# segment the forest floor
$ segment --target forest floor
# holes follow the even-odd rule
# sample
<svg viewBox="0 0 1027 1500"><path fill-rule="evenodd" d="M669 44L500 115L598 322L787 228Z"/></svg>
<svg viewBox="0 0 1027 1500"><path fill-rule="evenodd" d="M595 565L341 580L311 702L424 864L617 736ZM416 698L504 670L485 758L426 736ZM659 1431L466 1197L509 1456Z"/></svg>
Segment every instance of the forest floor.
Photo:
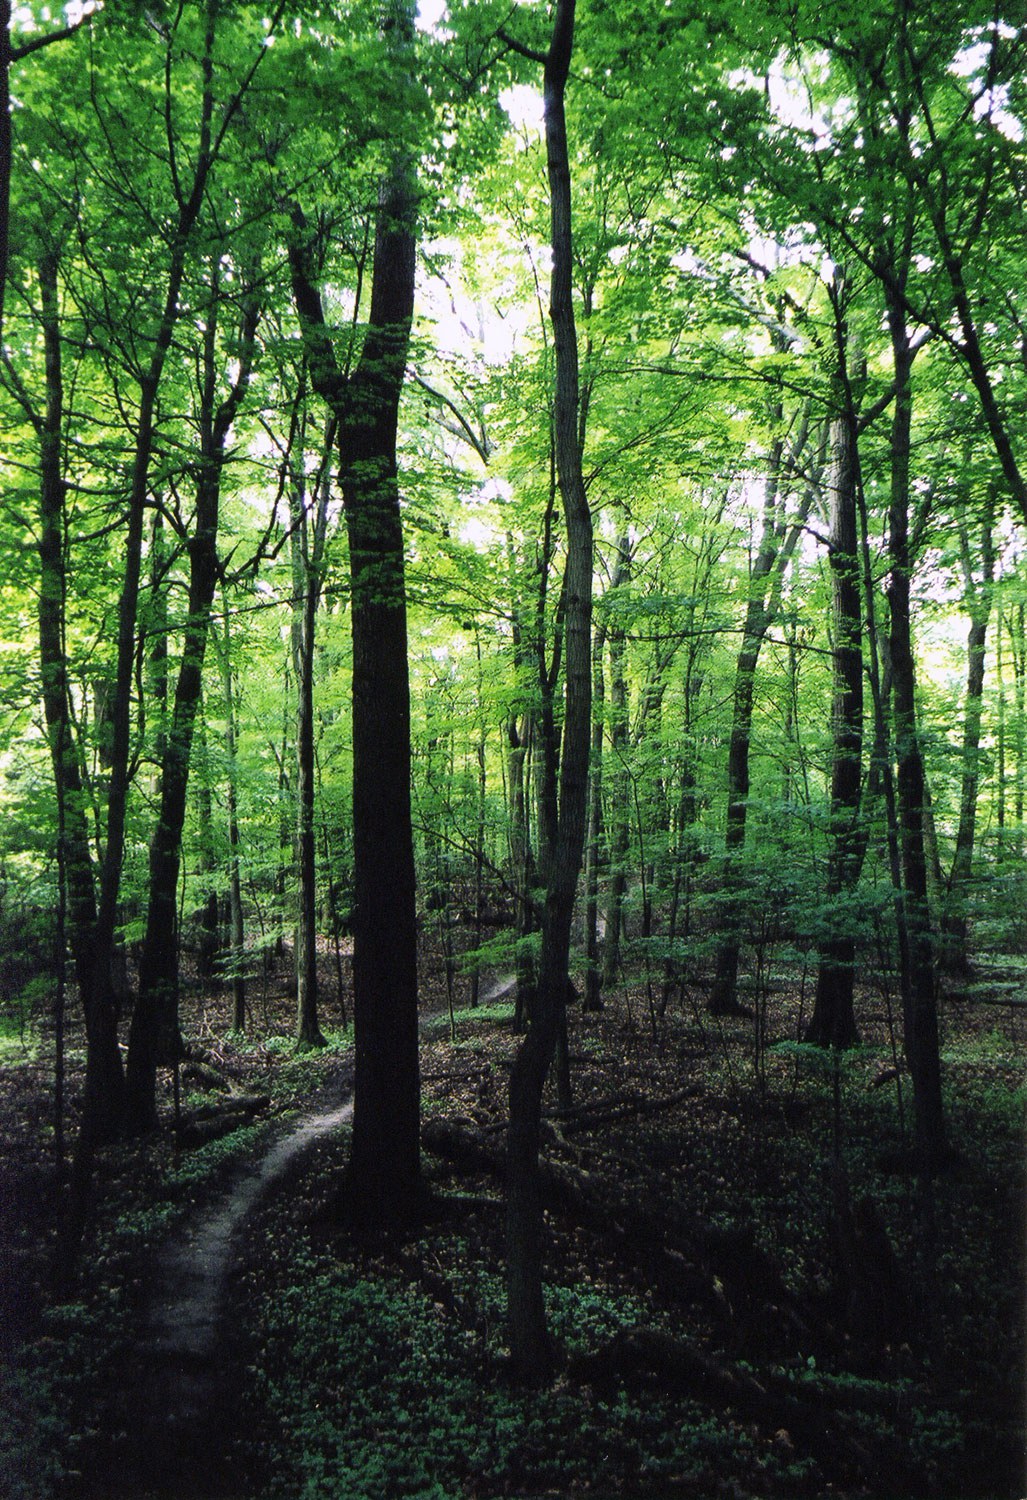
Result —
<svg viewBox="0 0 1027 1500"><path fill-rule="evenodd" d="M508 994L449 1014L443 966L428 952L423 965L426 1214L405 1236L357 1238L334 1213L346 1157L350 1035L339 1029L324 1053L293 1055L290 998L271 981L258 996L252 1036L230 1033L227 999L198 994L184 1016L192 1060L182 1068L179 1131L102 1152L86 1180L54 1166L52 1066L45 1038L11 1038L0 1057L0 1403L0 1493L12 1500L490 1500L506 1497L649 1497L1021 1500L1024 1488L1024 1056L1027 1010L981 999L942 1002L943 1051L953 1162L930 1182L911 1170L909 1080L895 1068L885 990L868 985L858 1003L864 1043L839 1066L795 1042L810 995L800 972L783 972L756 998L754 1019L711 1020L700 990L675 992L663 1017L644 978L611 994L601 1014L570 1013L574 1105L546 1101L547 1299L560 1365L555 1386L541 1394L513 1389L505 1374L502 1148L509 1066L517 1045ZM70 1133L81 1059L70 1037Z"/></svg>

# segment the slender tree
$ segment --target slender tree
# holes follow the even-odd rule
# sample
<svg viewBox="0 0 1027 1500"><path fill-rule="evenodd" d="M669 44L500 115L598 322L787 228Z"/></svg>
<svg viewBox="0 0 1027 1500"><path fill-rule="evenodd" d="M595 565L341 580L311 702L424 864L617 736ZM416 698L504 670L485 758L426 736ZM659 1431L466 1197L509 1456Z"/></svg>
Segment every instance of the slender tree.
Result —
<svg viewBox="0 0 1027 1500"><path fill-rule="evenodd" d="M238 337L233 340L236 372L220 402L217 397L216 335L222 310L218 304L220 267L211 267L210 299L202 347L200 404L196 419L200 437L194 522L189 542L188 610L173 704L161 755L158 817L150 844L147 922L140 963L138 992L130 1029L127 1080L130 1125L139 1132L155 1127L157 1119L155 1082L157 1067L177 1065L182 1049L178 1017L178 950L180 941L177 898L187 794L195 725L201 701L202 675L210 628L210 617L220 568L218 533L221 486L230 434L248 384L253 364L259 305L252 288L243 294Z"/></svg>
<svg viewBox="0 0 1027 1500"><path fill-rule="evenodd" d="M962 514L957 521L960 559L965 591L965 605L970 617L967 641L967 673L963 718L963 733L959 820L952 862L946 886L946 908L943 915L944 959L949 968L965 972L968 967L968 921L966 902L973 871L978 797L981 775L981 740L987 635L995 580L994 496L988 496L975 538L971 538L969 520ZM975 554L979 561L980 577L974 571Z"/></svg>
<svg viewBox="0 0 1027 1500"><path fill-rule="evenodd" d="M574 38L575 0L556 0L549 50L539 55L507 37L514 49L542 64L544 111L550 203L552 263L550 313L555 347L554 448L566 530L566 562L563 591L565 685L563 735L556 831L541 872L544 888L538 985L527 1033L515 1057L510 1084L507 1221L508 1307L513 1374L523 1383L544 1384L552 1377L554 1358L545 1315L542 1278L542 1209L538 1167L543 1086L553 1058L565 1008L572 914L584 843L591 727L591 649L592 521L584 484L579 429L579 377L576 327L572 293L573 251L570 172L565 101Z"/></svg>
<svg viewBox="0 0 1027 1500"><path fill-rule="evenodd" d="M857 504L858 466L856 421L847 369L848 353L844 327L842 278L840 272L832 288L838 322L839 369L835 383L836 410L830 423L828 490L828 559L832 589L832 651L834 678L829 843L825 888L825 916L830 929L821 940L814 1008L805 1039L823 1046L847 1048L858 1044L858 1033L853 1006L856 952L851 909L866 846L865 828L861 825L862 795L863 702L862 606L858 546Z"/></svg>

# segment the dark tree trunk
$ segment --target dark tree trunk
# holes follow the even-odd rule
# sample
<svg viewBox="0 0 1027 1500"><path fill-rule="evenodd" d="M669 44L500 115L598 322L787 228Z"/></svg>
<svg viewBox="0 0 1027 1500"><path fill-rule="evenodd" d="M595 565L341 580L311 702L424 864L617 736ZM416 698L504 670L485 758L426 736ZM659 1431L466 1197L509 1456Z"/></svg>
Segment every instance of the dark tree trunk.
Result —
<svg viewBox="0 0 1027 1500"><path fill-rule="evenodd" d="M229 940L231 983L233 999L233 1030L244 1032L247 1025L245 927L242 893L241 862L241 837L238 814L238 772L236 756L236 716L230 621L226 606L224 617L224 634L222 663L222 680L225 709L225 741L227 768L226 809L229 850Z"/></svg>
<svg viewBox="0 0 1027 1500"><path fill-rule="evenodd" d="M567 535L567 556L562 597L565 670L563 749L560 764L558 821L543 870L545 887L538 989L526 1036L517 1053L511 1074L507 1204L508 1308L513 1378L532 1385L548 1383L555 1364L546 1322L542 1287L543 1227L539 1172L540 1117L543 1086L550 1068L565 1008L572 913L584 842L591 724L591 649L592 525L581 469L577 341L572 296L572 241L570 176L564 98L573 44L575 0L556 0L551 46L544 60L544 106L551 213L552 268L551 313L555 349L554 446Z"/></svg>
<svg viewBox="0 0 1027 1500"><path fill-rule="evenodd" d="M370 324L359 366L351 382L350 405L342 435L342 482L350 549L353 650L353 743L355 1104L349 1186L363 1210L375 1221L390 1222L410 1215L420 1189L415 884L410 793L410 717L403 544L396 463L397 416L413 305L415 199L408 165L398 163L384 189L379 211Z"/></svg>
<svg viewBox="0 0 1027 1500"><path fill-rule="evenodd" d="M610 670L610 727L611 775L605 779L612 805L606 821L610 830L610 866L605 918L602 982L603 988L611 988L616 982L620 964L620 951L624 920L624 903L627 886L627 864L630 839L631 789L627 764L628 744L628 692L625 668L626 634L624 627L615 615L608 627ZM631 540L626 534L618 541L618 558L611 584L611 591L619 586L631 584Z"/></svg>
<svg viewBox="0 0 1027 1500"><path fill-rule="evenodd" d="M908 946L908 977L903 986L905 1050L913 1085L918 1147L922 1162L930 1168L945 1155L945 1128L942 1097L933 947L928 900L927 863L924 841L925 774L917 729L915 675L911 628L909 514L912 401L911 376L913 354L900 301L888 309L895 368L896 397L891 436L891 491L889 525L890 578L888 591L896 772L896 792L903 884L903 907Z"/></svg>
<svg viewBox="0 0 1027 1500"><path fill-rule="evenodd" d="M602 1009L601 978L599 947L599 877L604 832L602 804L603 786L603 708L605 700L605 682L603 659L605 651L606 627L605 618L597 623L593 641L593 717L589 780L589 807L587 840L585 860L585 905L584 928L586 964L584 993L582 1007L584 1012L596 1012Z"/></svg>
<svg viewBox="0 0 1027 1500"><path fill-rule="evenodd" d="M1014 675L1014 727L1013 740L1016 762L1014 784L1013 811L1016 826L1016 848L1018 856L1023 854L1025 788L1027 784L1027 757L1024 752L1027 738L1027 632L1025 626L1026 606L1021 602L1011 607L1009 619L1009 633Z"/></svg>
<svg viewBox="0 0 1027 1500"><path fill-rule="evenodd" d="M47 389L46 408L40 429L40 488L39 533L40 579L38 610L42 693L63 845L61 864L67 892L66 921L86 1028L86 1073L82 1139L87 1146L108 1142L120 1134L124 1121L124 1078L118 1042L118 1013L109 963L105 971L96 959L97 908L87 815L88 804L75 736L64 641L66 569L62 428L64 417L63 379L58 317L57 262L47 259L39 268Z"/></svg>
<svg viewBox="0 0 1027 1500"><path fill-rule="evenodd" d="M945 964L959 972L966 972L968 965L968 940L967 893L972 878L980 768L980 747L987 636L994 576L993 508L990 504L981 522L980 549L982 576L979 586L974 577L969 535L965 520L961 518L959 530L967 603L971 617L967 643L967 679L964 712L960 814L954 854L946 891L946 908L943 924Z"/></svg>
<svg viewBox="0 0 1027 1500"><path fill-rule="evenodd" d="M856 426L842 371L837 393L843 410L831 420L831 467L829 479L828 552L832 589L834 698L832 713L833 747L829 841L825 889L825 919L831 929L819 943L819 964L813 1013L806 1032L806 1040L822 1047L851 1048L860 1041L853 1008L856 946L852 925L851 900L858 882L866 846L866 833L860 822L862 775L863 703L862 609L859 576L857 509L858 460ZM844 343L839 354L845 360Z"/></svg>
<svg viewBox="0 0 1027 1500"><path fill-rule="evenodd" d="M333 433L330 428L322 470L315 488L313 522L307 512L302 460L294 481L294 508L292 518L293 615L292 655L297 694L296 730L297 808L296 836L297 894L296 950L297 1046L302 1051L327 1045L320 1027L317 963L317 912L315 791L314 698L313 690L315 627L321 589L323 557L326 532L329 482L328 472Z"/></svg>
<svg viewBox="0 0 1027 1500"><path fill-rule="evenodd" d="M415 885L410 786L410 715L403 541L396 455L398 415L414 302L417 195L413 166L405 151L397 147L380 190L374 250L369 320L357 368L347 377L339 369L307 263L306 247L295 244L290 255L295 299L306 337L310 377L340 423L340 470L350 554L353 673L354 996L355 1064L353 1136L347 1183L349 1208L369 1223L384 1225L408 1219L420 1201L419 1083ZM395 0L387 9L387 34L397 84L406 83L413 38L413 7L408 0Z"/></svg>
<svg viewBox="0 0 1027 1500"><path fill-rule="evenodd" d="M526 786L530 745L533 726L529 712L521 718L511 717L507 727L507 743L508 811L511 873L515 904L516 972L515 1032L523 1031L527 1014L533 1006L537 966L528 940L537 929L535 910L536 870L530 835Z"/></svg>
<svg viewBox="0 0 1027 1500"><path fill-rule="evenodd" d="M198 872L201 877L207 877L209 883L196 916L198 926L197 969L201 980L216 987L219 983L217 972L217 959L219 947L219 903L213 879L217 866L215 851L213 816L213 802L210 778L210 769L203 706L201 701L198 727L201 771L197 794L197 805L199 828L198 853Z"/></svg>

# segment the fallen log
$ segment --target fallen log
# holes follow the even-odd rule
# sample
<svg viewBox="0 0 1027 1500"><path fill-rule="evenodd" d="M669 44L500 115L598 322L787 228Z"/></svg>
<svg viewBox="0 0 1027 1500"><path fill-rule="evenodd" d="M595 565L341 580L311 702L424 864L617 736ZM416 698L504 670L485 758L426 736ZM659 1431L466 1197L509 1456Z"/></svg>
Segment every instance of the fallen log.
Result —
<svg viewBox="0 0 1027 1500"><path fill-rule="evenodd" d="M708 1354L693 1342L654 1328L624 1329L596 1351L575 1356L568 1365L568 1377L609 1395L620 1385L649 1384L756 1423L784 1443L800 1442L805 1450L833 1471L848 1470L874 1483L876 1487L915 1482L917 1476L907 1456L906 1446L895 1436L853 1431L853 1422L833 1406L822 1390L815 1401L807 1401L795 1387L761 1382L747 1371Z"/></svg>
<svg viewBox="0 0 1027 1500"><path fill-rule="evenodd" d="M546 1206L563 1211L586 1226L628 1242L646 1257L650 1270L679 1295L686 1287L722 1328L727 1321L742 1341L768 1347L782 1341L807 1353L818 1344L811 1331L811 1321L769 1256L757 1246L752 1225L719 1226L690 1213L677 1203L665 1180L638 1170L638 1191L629 1193L608 1178L549 1156L539 1160L540 1182ZM465 1170L504 1176L506 1168L505 1141L463 1119L426 1120L421 1132L423 1148Z"/></svg>
<svg viewBox="0 0 1027 1500"><path fill-rule="evenodd" d="M657 1099L640 1094L623 1094L608 1100L583 1103L568 1110L558 1110L554 1118L564 1135L569 1135L590 1129L595 1126L612 1124L626 1119L642 1118L663 1112L700 1095L704 1091L698 1086L691 1086Z"/></svg>
<svg viewBox="0 0 1027 1500"><path fill-rule="evenodd" d="M248 1095L234 1097L230 1103L221 1105L204 1105L182 1117L175 1131L175 1137L179 1146L195 1148L221 1138L252 1122L255 1116L266 1110L270 1105L270 1095Z"/></svg>

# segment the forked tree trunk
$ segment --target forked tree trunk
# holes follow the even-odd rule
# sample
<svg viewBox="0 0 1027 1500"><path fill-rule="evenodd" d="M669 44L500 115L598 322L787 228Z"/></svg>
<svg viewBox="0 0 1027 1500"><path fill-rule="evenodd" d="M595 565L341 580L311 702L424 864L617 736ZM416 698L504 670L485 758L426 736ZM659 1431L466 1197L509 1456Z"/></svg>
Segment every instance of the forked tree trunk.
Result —
<svg viewBox="0 0 1027 1500"><path fill-rule="evenodd" d="M355 1063L353 1134L346 1189L348 1210L372 1224L401 1222L416 1211L420 1196L418 1015L415 880L411 810L410 712L403 540L397 472L398 408L404 377L414 301L417 192L413 164L404 148L396 147L381 186L377 216L368 325L356 369L347 377L338 366L304 244L294 243L290 255L294 295L304 333L311 381L339 420L341 479L349 544L353 654L354 1015ZM386 4L385 30L397 87L408 87L415 7L407 0Z"/></svg>

